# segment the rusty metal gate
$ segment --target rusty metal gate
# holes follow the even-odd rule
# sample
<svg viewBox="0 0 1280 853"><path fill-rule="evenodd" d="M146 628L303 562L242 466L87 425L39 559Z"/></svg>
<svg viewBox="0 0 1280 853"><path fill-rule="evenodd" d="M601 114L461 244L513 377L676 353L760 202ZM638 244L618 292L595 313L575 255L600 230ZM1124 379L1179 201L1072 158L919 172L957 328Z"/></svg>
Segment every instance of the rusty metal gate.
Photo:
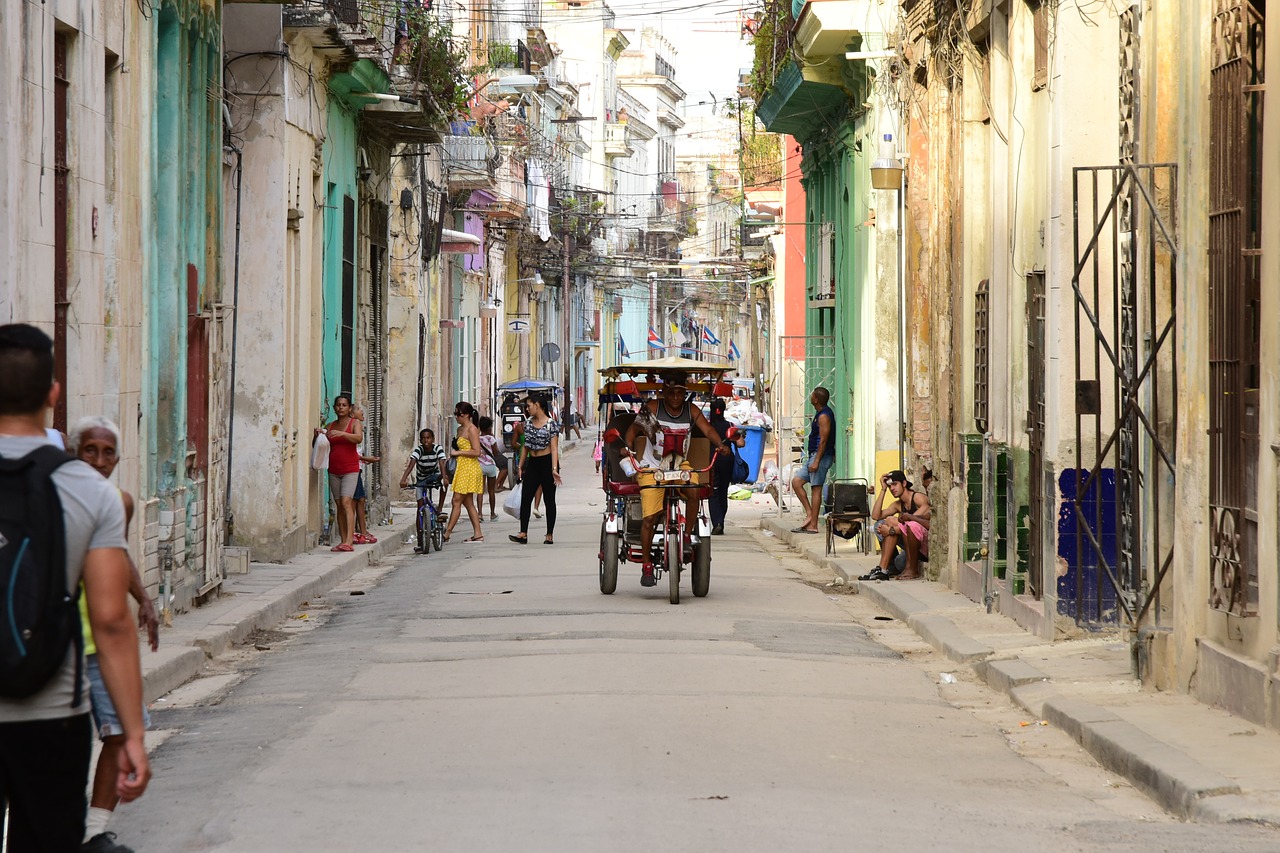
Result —
<svg viewBox="0 0 1280 853"><path fill-rule="evenodd" d="M1073 169L1074 225L1074 291L1076 446L1075 467L1064 472L1059 482L1065 503L1059 550L1069 569L1059 581L1059 608L1084 626L1121 625L1133 631L1162 623L1160 588L1173 559L1172 501L1175 477L1176 391L1176 349L1177 173L1175 164L1127 165ZM1142 667L1135 645L1135 669Z"/></svg>
<svg viewBox="0 0 1280 853"><path fill-rule="evenodd" d="M1261 207L1263 62L1263 19L1256 6L1247 0L1216 0L1213 27L1210 102L1211 117L1209 243L1209 342L1210 358L1209 439L1210 569L1210 606L1240 616L1251 616L1257 613L1257 472L1259 445Z"/></svg>
<svg viewBox="0 0 1280 853"><path fill-rule="evenodd" d="M803 446L803 437L813 416L808 398L813 389L820 386L825 387L834 393L836 368L834 335L811 335L807 336L783 336L779 338L784 393L776 425L781 465L798 459L799 447Z"/></svg>

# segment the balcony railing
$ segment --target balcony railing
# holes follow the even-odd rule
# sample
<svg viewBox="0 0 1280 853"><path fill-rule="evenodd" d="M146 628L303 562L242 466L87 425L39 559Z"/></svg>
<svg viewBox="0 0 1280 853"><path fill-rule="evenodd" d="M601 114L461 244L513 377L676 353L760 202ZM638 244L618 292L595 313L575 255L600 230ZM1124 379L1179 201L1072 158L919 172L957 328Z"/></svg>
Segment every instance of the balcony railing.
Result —
<svg viewBox="0 0 1280 853"><path fill-rule="evenodd" d="M508 150L501 157L496 172L495 202L491 206L489 215L494 218L509 219L517 219L524 216L527 208L525 163Z"/></svg>
<svg viewBox="0 0 1280 853"><path fill-rule="evenodd" d="M465 189L483 189L492 187L495 179L494 153L491 142L485 136L445 136L442 143L443 163L447 174L450 190Z"/></svg>
<svg viewBox="0 0 1280 853"><path fill-rule="evenodd" d="M620 122L610 122L605 125L604 147L606 156L619 157L629 157L635 152L630 144L630 136L628 124Z"/></svg>

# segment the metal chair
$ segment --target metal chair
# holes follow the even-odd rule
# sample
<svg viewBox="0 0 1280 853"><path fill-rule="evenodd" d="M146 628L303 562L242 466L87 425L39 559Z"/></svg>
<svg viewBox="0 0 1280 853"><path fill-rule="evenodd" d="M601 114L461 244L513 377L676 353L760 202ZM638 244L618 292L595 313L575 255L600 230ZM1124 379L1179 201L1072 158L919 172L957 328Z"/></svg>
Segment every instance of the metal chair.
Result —
<svg viewBox="0 0 1280 853"><path fill-rule="evenodd" d="M861 478L844 478L830 481L824 505L826 522L825 555L834 554L836 536L847 539L857 538L863 555L871 553L871 534L868 480Z"/></svg>

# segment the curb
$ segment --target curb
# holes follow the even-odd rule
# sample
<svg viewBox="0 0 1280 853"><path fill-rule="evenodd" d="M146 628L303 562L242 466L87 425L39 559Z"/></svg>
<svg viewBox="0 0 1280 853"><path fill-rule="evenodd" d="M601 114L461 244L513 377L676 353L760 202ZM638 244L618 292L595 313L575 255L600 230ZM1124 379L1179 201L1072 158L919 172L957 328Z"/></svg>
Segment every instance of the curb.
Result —
<svg viewBox="0 0 1280 853"><path fill-rule="evenodd" d="M323 557L317 552L302 553L301 558L319 558L320 565L299 564L299 574L270 591L250 598L221 615L193 637L188 645L163 648L158 652L143 655L143 697L145 703L150 703L198 675L207 660L221 655L255 631L271 627L292 613L302 602L326 592L371 565L376 564L401 547L403 538L412 531L414 521L410 520L398 526L390 526L374 545L366 547L341 560Z"/></svg>
<svg viewBox="0 0 1280 853"><path fill-rule="evenodd" d="M900 620L943 655L958 663L971 665L978 679L1037 717L1042 718L1066 732L1102 766L1126 778L1163 808L1180 818L1212 822L1252 821L1280 825L1280 809L1245 796L1237 783L1107 709L1078 698L1062 695L1050 677L1038 668L1018 658L990 660L995 650L969 635L906 590L891 583L854 580L850 565L841 558L829 557L800 542L779 519L761 519L761 527L814 563L836 573L861 595L865 595L882 610Z"/></svg>
<svg viewBox="0 0 1280 853"><path fill-rule="evenodd" d="M1241 793L1239 786L1230 779L1196 761L1175 748L1157 739L1105 709L1076 698L1055 697L1045 701L1044 718L1067 732L1105 767L1126 777L1163 807L1180 817L1187 818L1200 811L1198 805L1202 800ZM1213 820L1211 809L1201 813Z"/></svg>

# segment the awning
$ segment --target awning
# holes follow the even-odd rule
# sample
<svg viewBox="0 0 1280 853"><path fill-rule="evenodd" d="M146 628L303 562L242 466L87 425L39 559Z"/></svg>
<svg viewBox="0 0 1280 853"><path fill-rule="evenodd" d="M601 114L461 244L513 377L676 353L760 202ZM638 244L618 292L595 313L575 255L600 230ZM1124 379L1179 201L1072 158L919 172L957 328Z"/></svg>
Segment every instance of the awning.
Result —
<svg viewBox="0 0 1280 853"><path fill-rule="evenodd" d="M444 228L441 237L441 252L447 253L474 254L483 242L478 236L467 233Z"/></svg>

